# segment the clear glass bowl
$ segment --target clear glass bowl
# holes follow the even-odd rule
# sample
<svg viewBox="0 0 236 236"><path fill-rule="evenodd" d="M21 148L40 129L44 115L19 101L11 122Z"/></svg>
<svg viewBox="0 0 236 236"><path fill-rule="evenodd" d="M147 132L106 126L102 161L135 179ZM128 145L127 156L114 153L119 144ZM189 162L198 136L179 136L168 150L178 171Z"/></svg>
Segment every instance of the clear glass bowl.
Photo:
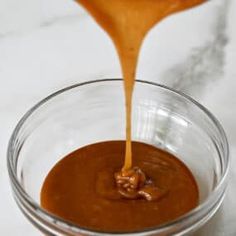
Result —
<svg viewBox="0 0 236 236"><path fill-rule="evenodd" d="M125 113L123 87L123 82L119 79L108 79L79 84L63 89L49 96L28 111L16 127L9 143L8 154L8 168L12 187L15 199L18 205L27 218L46 235L112 235L108 232L93 232L70 223L51 214L40 207L40 190L46 176L52 167L63 157L77 148L100 141L125 139ZM182 160L192 171L198 183L200 191L200 205L189 213L178 219L169 223L146 231L120 234L121 235L183 235L194 231L208 221L219 207L224 197L227 184L227 178L229 163L229 153L227 140L224 132L220 124L209 111L189 97L164 86L144 81L136 81L133 102L133 124L132 133L133 139L154 145L171 152Z"/></svg>

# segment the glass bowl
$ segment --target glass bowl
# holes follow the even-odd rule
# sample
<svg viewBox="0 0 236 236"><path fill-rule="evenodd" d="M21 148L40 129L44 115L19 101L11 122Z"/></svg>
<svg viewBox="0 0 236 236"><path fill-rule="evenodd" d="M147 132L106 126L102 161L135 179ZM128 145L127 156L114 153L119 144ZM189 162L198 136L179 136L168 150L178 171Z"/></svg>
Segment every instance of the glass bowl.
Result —
<svg viewBox="0 0 236 236"><path fill-rule="evenodd" d="M125 113L123 87L122 79L105 79L77 84L54 93L40 102L25 114L16 127L9 142L7 162L9 174L15 200L26 217L39 229L45 234L50 235L114 235L115 233L91 231L68 222L46 211L40 207L40 191L44 180L51 168L62 158L69 153L83 146L100 141L125 139ZM133 140L144 142L159 147L172 153L180 159L190 168L198 183L200 194L200 204L195 209L183 216L171 222L142 232L122 233L116 235L182 235L193 232L209 220L218 209L224 197L228 179L229 157L228 143L224 132L220 124L208 110L189 97L164 86L144 81L136 81L133 101L132 126L132 134Z"/></svg>

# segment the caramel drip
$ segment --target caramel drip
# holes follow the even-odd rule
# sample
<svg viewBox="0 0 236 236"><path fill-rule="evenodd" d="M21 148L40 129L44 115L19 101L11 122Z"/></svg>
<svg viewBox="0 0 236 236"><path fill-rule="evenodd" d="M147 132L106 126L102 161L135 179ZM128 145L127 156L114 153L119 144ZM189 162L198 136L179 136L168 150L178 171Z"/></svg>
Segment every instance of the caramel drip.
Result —
<svg viewBox="0 0 236 236"><path fill-rule="evenodd" d="M141 45L145 36L151 28L165 17L173 13L187 9L205 2L207 0L88 0L76 0L87 9L101 27L107 32L114 43L118 53L122 70L124 82L126 113L126 145L125 160L122 170L129 170L132 166L131 132L132 96L134 85L137 62Z"/></svg>

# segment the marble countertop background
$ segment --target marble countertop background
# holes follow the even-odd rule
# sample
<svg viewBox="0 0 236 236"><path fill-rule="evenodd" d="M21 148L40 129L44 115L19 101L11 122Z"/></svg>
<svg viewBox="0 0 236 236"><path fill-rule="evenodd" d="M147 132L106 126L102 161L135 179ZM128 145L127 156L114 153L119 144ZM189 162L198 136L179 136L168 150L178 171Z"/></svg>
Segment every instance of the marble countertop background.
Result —
<svg viewBox="0 0 236 236"><path fill-rule="evenodd" d="M40 234L23 216L17 207L12 196L6 166L6 151L9 138L15 126L24 113L37 102L49 94L59 89L82 81L107 77L120 77L119 64L111 43L103 33L77 4L69 0L0 0L0 235L18 235L35 236ZM229 186L224 203L217 215L202 229L196 235L229 236L236 235L236 162L234 157L236 153L236 65L236 0L231 0L226 19L227 25L226 30L227 37L222 39L222 33L219 34L219 41L214 41L216 45L221 44L223 50L215 50L215 60L220 57L219 53L224 53L224 60L220 61L222 70L218 68L218 63L213 69L214 73L203 75L202 70L209 64L201 62L202 69L192 69L191 61L186 64L184 77L191 77L192 81L173 79L171 75L165 74L168 79L164 80L160 77L150 76L149 80L164 83L188 93L209 109L221 122L227 134L229 140L232 162L231 160L230 181ZM152 69L153 64L149 59L152 50L148 50L150 54L146 54L141 60L144 70L138 72L139 78L146 79L149 74L144 72ZM198 74L210 78L199 82L194 81L193 70ZM174 73L184 74L173 67ZM210 57L205 51L206 57ZM152 45L150 40L148 45Z"/></svg>

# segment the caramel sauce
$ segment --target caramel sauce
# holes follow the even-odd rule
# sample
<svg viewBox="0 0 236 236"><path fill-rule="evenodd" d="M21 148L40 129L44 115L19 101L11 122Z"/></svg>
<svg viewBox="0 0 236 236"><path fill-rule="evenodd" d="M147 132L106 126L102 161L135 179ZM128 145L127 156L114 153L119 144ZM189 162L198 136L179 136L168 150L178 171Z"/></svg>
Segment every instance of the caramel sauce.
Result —
<svg viewBox="0 0 236 236"><path fill-rule="evenodd" d="M173 13L187 9L205 2L205 0L108 0L76 0L84 6L102 28L108 33L116 48L120 60L124 81L126 115L126 148L124 164L120 174L126 175L126 172L133 168L132 163L131 132L132 95L134 87L136 67L138 59L138 55L143 41L146 35L152 27L164 18ZM138 196L138 192L141 188L133 189L131 192L123 186L121 193L123 193L129 198L134 196ZM149 191L151 186L152 185L147 185L149 193L152 197L147 199L152 200L157 199L156 191Z"/></svg>
<svg viewBox="0 0 236 236"><path fill-rule="evenodd" d="M116 48L119 57L123 75L126 105L126 146L125 161L123 166L123 170L129 170L132 166L131 132L132 95L134 86L137 61L141 45L146 35L153 26L169 15L198 5L206 1L207 0L88 0L75 0L84 6L102 28L108 33Z"/></svg>
<svg viewBox="0 0 236 236"><path fill-rule="evenodd" d="M164 18L173 13L193 7L205 2L205 0L77 0L78 3L82 4L111 38L116 48L120 60L124 81L126 116L126 141L113 141L94 144L77 150L61 160L49 173L43 185L41 193L41 206L52 213L86 228L109 232L119 232L140 230L156 226L177 218L197 206L198 202L198 188L192 175L185 165L172 155L146 144L131 141L131 125L132 95L134 87L137 61L141 45L146 35L152 27Z"/></svg>
<svg viewBox="0 0 236 236"><path fill-rule="evenodd" d="M109 141L90 145L77 150L65 157L54 166L46 178L41 191L41 205L50 212L62 218L72 222L82 227L94 230L109 232L114 232L135 231L157 226L172 220L186 213L198 205L198 188L194 178L189 170L181 161L171 154L150 145L138 142L132 142L133 162L134 166L138 166L146 174L146 178L152 180L158 188L158 201L147 201L141 198L132 200L128 200L121 195L117 190L116 184L113 175L122 168L125 151L125 141Z"/></svg>

